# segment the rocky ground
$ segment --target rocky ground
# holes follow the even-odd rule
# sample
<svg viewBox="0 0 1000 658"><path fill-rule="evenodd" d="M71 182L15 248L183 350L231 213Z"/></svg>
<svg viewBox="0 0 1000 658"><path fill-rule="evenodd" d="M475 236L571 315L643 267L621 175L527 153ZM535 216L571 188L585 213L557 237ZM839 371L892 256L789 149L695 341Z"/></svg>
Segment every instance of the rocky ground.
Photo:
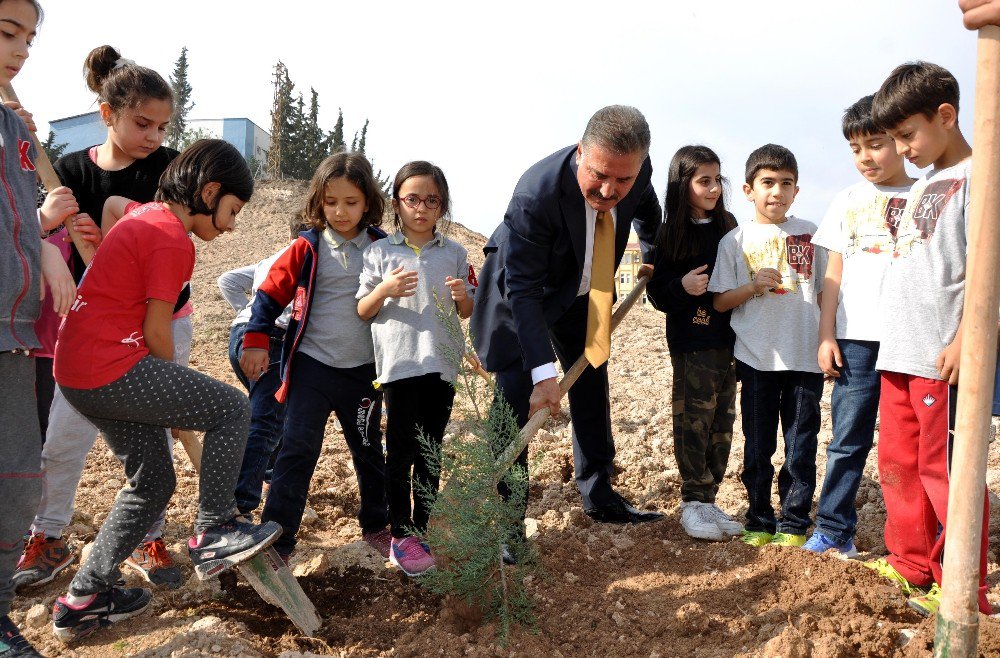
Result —
<svg viewBox="0 0 1000 658"><path fill-rule="evenodd" d="M234 592L223 592L216 581L198 582L183 547L194 519L198 480L182 449L177 451L178 488L168 511L167 541L185 576L185 585L176 591L157 590L150 611L68 648L52 639L48 611L75 571L75 565L48 586L19 595L12 616L27 629L27 635L47 656L252 656L615 656L668 657L778 656L828 658L856 656L930 656L934 625L907 608L902 594L856 562L812 555L793 548L752 549L738 542L710 543L689 539L679 527L679 483L670 428L670 365L663 334L663 316L651 309L636 308L614 337L611 367L612 414L618 450L618 488L642 507L665 510L667 520L638 527L595 526L581 511L572 476L572 451L566 417L550 423L531 445L540 463L532 481L529 517L536 519L541 572L527 584L537 603L538 629L517 629L505 649L494 646L495 627L467 628L451 607L387 565L361 541L354 514L358 501L349 455L335 422L331 420L293 567L325 622L316 639L302 637L280 611L262 602L245 582ZM237 233L199 246L195 280L196 328L192 367L238 386L227 359L228 326L233 314L218 293L214 281L222 271L263 258L287 240L287 219L301 201L302 183L264 184L240 216ZM124 478L119 465L100 441L90 455L69 536L76 550L93 538ZM873 451L857 503L859 522L857 545L868 556L883 554L882 531L885 516ZM746 510L744 491L737 478L742 460L742 433L737 422L733 453L718 504L737 516ZM980 650L984 656L1000 655L1000 622L982 618ZM480 265L483 237L456 224L451 234L468 246L473 264ZM990 599L1000 603L1000 572L994 547L990 554ZM818 470L822 479L830 427L827 390ZM990 486L1000 486L1000 445L990 449ZM991 547L1000 539L1000 511L991 518ZM143 584L135 575L126 574L130 585Z"/></svg>

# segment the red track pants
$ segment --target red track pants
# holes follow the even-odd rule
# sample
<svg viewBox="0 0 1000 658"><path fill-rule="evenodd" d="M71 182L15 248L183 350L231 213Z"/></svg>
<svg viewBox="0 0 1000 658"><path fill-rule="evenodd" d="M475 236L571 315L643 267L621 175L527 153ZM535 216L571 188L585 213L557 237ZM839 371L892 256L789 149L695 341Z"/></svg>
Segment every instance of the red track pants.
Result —
<svg viewBox="0 0 1000 658"><path fill-rule="evenodd" d="M885 542L890 554L887 560L912 584L925 587L933 582L942 583L942 561L947 523L949 472L949 447L954 420L954 405L947 382L892 372L882 372L878 465L887 512ZM986 598L986 582L989 506L987 497L984 506L980 567L979 610L987 615L993 612Z"/></svg>

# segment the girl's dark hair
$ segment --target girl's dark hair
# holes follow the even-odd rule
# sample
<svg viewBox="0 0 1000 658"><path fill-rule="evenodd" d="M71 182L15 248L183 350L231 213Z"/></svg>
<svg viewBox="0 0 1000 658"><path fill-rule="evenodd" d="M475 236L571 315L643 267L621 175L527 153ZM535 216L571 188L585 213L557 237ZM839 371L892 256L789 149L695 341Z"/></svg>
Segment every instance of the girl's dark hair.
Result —
<svg viewBox="0 0 1000 658"><path fill-rule="evenodd" d="M678 263L698 255L708 246L702 242L707 239L702 231L692 231L692 215L689 197L691 183L699 166L707 164L721 165L720 159L714 151L703 145L689 145L681 148L675 153L669 165L666 196L664 207L664 219L656 238L656 247L665 257L668 263ZM737 225L735 219L725 208L725 197L728 191L728 182L723 178L723 191L714 209L707 214L717 229L720 238Z"/></svg>
<svg viewBox="0 0 1000 658"><path fill-rule="evenodd" d="M407 179L418 176L430 176L438 189L441 199L440 213L438 222L435 229L444 234L450 226L450 195L447 180L441 168L427 161L412 161L403 165L397 173L393 182L392 197L397 203L402 203L399 196L400 189ZM397 230L402 230L403 226L398 214L394 212L394 225Z"/></svg>
<svg viewBox="0 0 1000 658"><path fill-rule="evenodd" d="M368 209L364 213L358 226L362 230L370 226L379 226L382 222L385 201L381 191L375 180L371 164L361 153L341 152L325 158L319 165L311 180L301 218L303 223L321 231L325 229L327 225L323 212L325 189L328 182L336 178L345 178L359 189L364 194Z"/></svg>
<svg viewBox="0 0 1000 658"><path fill-rule="evenodd" d="M154 200L181 204L193 214L213 214L212 209L207 206L200 195L204 186L212 181L221 184L218 199L230 194L247 203L252 196L254 183L248 164L236 148L224 140L216 139L200 139L186 149L169 164L161 176Z"/></svg>
<svg viewBox="0 0 1000 658"><path fill-rule="evenodd" d="M156 71L121 59L120 53L110 45L104 45L91 50L84 63L84 75L88 86L98 97L101 102L107 102L115 115L126 109L133 109L150 99L174 101L172 90L165 80Z"/></svg>

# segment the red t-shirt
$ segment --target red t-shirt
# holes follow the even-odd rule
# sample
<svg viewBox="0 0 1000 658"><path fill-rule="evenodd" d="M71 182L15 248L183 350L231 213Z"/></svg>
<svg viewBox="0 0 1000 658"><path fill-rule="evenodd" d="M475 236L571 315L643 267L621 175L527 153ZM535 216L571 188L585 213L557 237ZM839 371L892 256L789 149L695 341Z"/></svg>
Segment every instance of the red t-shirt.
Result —
<svg viewBox="0 0 1000 658"><path fill-rule="evenodd" d="M149 353L142 336L148 298L175 304L182 288L192 277L195 255L194 246L180 220L163 203L154 203L129 205L130 211L105 238L91 263L79 288L77 297L59 332L54 365L54 375L58 384L72 388L91 389L106 385L121 377Z"/></svg>

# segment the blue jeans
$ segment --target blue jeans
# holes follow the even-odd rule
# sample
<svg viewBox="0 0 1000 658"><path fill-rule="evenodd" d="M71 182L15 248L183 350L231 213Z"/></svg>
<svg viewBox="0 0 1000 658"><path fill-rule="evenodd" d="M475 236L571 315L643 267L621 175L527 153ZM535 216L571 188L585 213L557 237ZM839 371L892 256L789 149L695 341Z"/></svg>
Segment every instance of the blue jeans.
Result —
<svg viewBox="0 0 1000 658"><path fill-rule="evenodd" d="M280 386L280 358L283 340L273 335L270 341L268 370L255 382L249 382L241 370L239 363L246 324L232 326L229 347L229 358L235 374L248 390L251 409L251 422L245 451L235 494L238 508L241 514L250 514L259 507L262 496L262 485L272 457L281 441L285 412L285 404L279 403L273 396Z"/></svg>
<svg viewBox="0 0 1000 658"><path fill-rule="evenodd" d="M738 378L742 382L741 397L743 429L745 437L744 466L741 478L747 490L749 502L746 530L773 533L804 534L811 523L809 515L815 490L817 438L820 427L820 402L823 386L823 374L794 371L759 371L738 360L736 364ZM774 471L771 460L776 450L779 419L784 439L785 459L778 475L778 488L781 505L781 520L777 522L771 500L771 494Z"/></svg>
<svg viewBox="0 0 1000 658"><path fill-rule="evenodd" d="M880 395L880 375L875 369L879 346L877 341L838 340L843 365L839 370L841 375L835 382L832 395L833 438L827 450L827 469L818 507L816 525L818 530L830 539L842 545L854 538L857 520L855 502L866 461L872 446Z"/></svg>

